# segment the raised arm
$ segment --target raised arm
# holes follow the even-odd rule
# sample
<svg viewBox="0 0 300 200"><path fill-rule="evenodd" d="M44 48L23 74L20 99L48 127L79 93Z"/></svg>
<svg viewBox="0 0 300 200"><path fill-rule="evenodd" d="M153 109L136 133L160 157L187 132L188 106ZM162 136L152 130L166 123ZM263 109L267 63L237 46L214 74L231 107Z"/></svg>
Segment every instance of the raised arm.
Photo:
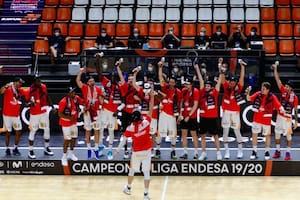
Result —
<svg viewBox="0 0 300 200"><path fill-rule="evenodd" d="M221 79L222 73L220 73L218 79L217 84L216 84L215 88L219 93L221 84Z"/></svg>
<svg viewBox="0 0 300 200"><path fill-rule="evenodd" d="M104 54L102 52L100 53L96 53L96 60L95 64L96 70L98 76L99 82L102 82L103 77L102 72L102 67L100 65L100 56L101 58Z"/></svg>
<svg viewBox="0 0 300 200"><path fill-rule="evenodd" d="M153 109L154 105L154 90L153 86L152 86L150 94L149 110L148 114L149 118L152 118Z"/></svg>
<svg viewBox="0 0 300 200"><path fill-rule="evenodd" d="M240 61L241 69L240 73L239 84L242 86L244 86L244 82L245 70L246 63L242 60Z"/></svg>
<svg viewBox="0 0 300 200"><path fill-rule="evenodd" d="M163 71L162 73L163 67L163 61L159 61L158 64L159 69L158 70L158 76L160 83L160 84L162 87L165 83L163 76Z"/></svg>
<svg viewBox="0 0 300 200"><path fill-rule="evenodd" d="M132 83L134 88L138 91L140 90L140 86L138 86L136 82L136 78L137 74L141 71L141 67L139 66L133 69L134 74L133 72L133 78Z"/></svg>
<svg viewBox="0 0 300 200"><path fill-rule="evenodd" d="M83 84L81 81L81 77L83 72L84 72L84 68L80 68L80 69L76 77L76 83L79 88L82 88Z"/></svg>
<svg viewBox="0 0 300 200"><path fill-rule="evenodd" d="M123 84L125 83L125 81L121 68L120 68L123 61L123 60L121 57L116 63L116 67L118 75L120 79L120 83Z"/></svg>
<svg viewBox="0 0 300 200"><path fill-rule="evenodd" d="M199 81L200 86L200 90L204 88L204 81L200 71L199 66L198 64L195 64L194 67L195 70Z"/></svg>
<svg viewBox="0 0 300 200"><path fill-rule="evenodd" d="M273 64L272 66L274 74L274 77L278 87L280 89L282 86L283 85L280 79L279 74L277 70L277 66L279 65Z"/></svg>

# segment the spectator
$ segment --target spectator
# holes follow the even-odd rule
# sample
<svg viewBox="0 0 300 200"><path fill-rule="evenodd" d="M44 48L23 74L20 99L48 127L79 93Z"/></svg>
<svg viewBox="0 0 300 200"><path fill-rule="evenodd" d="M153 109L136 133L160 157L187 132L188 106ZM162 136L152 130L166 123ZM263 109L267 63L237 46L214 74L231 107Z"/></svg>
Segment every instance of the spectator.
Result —
<svg viewBox="0 0 300 200"><path fill-rule="evenodd" d="M54 64L58 57L63 57L64 52L65 48L65 42L71 39L70 37L63 37L65 36L61 35L61 32L60 28L54 28L53 35L49 37L50 38L45 37L45 40L49 40L50 52L51 65L52 64Z"/></svg>
<svg viewBox="0 0 300 200"><path fill-rule="evenodd" d="M161 40L163 48L166 49L177 49L180 45L180 40L177 36L176 37L174 33L174 29L175 28L171 27L167 30L169 31L163 36Z"/></svg>
<svg viewBox="0 0 300 200"><path fill-rule="evenodd" d="M226 34L222 32L222 26L217 26L216 28L216 32L212 34L211 39L211 47L214 48L214 43L217 42L224 42L224 48L228 47L227 46L227 40L228 38Z"/></svg>
<svg viewBox="0 0 300 200"><path fill-rule="evenodd" d="M157 70L154 64L153 66L153 63L148 63L148 66L146 70L145 68L144 75L144 82L147 82L149 78L152 79L156 80L157 78Z"/></svg>
<svg viewBox="0 0 300 200"><path fill-rule="evenodd" d="M245 34L244 34L242 30L242 26L240 25L238 25L230 35L228 39L228 41L230 45L230 47L235 48L240 48L245 49L246 47L247 38Z"/></svg>
<svg viewBox="0 0 300 200"><path fill-rule="evenodd" d="M262 37L261 36L257 34L257 28L255 27L251 27L251 31L249 36L247 38L247 48L250 48L250 45L251 41L262 41Z"/></svg>
<svg viewBox="0 0 300 200"><path fill-rule="evenodd" d="M128 39L128 48L131 49L141 49L143 48L143 44L146 43L147 43L147 39L144 37L140 35L140 33L139 29L135 28L134 27L133 34L130 35Z"/></svg>
<svg viewBox="0 0 300 200"><path fill-rule="evenodd" d="M96 38L96 40L95 47L101 49L105 49L114 47L113 46L113 38L111 36L107 35L107 31L106 28L102 28L101 31L101 35Z"/></svg>
<svg viewBox="0 0 300 200"><path fill-rule="evenodd" d="M200 33L200 35L198 36L196 36L195 41L195 45L197 49L202 49L204 50L208 48L210 44L210 40L209 36L206 35L206 31L205 27L202 27Z"/></svg>

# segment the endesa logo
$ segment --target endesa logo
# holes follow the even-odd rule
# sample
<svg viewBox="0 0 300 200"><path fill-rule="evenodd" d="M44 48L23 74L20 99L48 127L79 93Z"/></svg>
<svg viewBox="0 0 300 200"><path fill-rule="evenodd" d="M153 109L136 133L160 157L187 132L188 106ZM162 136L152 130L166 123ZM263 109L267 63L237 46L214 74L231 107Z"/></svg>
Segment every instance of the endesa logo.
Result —
<svg viewBox="0 0 300 200"><path fill-rule="evenodd" d="M55 167L55 163L54 162L44 161L40 161L38 162L31 162L30 165L32 168L53 168Z"/></svg>

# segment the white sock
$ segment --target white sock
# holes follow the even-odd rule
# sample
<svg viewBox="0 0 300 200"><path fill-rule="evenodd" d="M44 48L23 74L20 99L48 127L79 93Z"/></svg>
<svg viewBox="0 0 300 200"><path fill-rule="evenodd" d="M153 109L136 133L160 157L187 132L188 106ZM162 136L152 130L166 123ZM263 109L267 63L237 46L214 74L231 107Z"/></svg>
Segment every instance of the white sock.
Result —
<svg viewBox="0 0 300 200"><path fill-rule="evenodd" d="M286 151L290 153L291 147L287 147L287 150Z"/></svg>
<svg viewBox="0 0 300 200"><path fill-rule="evenodd" d="M276 150L280 151L280 144L276 144Z"/></svg>
<svg viewBox="0 0 300 200"><path fill-rule="evenodd" d="M33 150L33 146L31 144L29 147L30 152L31 151Z"/></svg>
<svg viewBox="0 0 300 200"><path fill-rule="evenodd" d="M91 148L91 143L87 143L87 147L89 151Z"/></svg>
<svg viewBox="0 0 300 200"><path fill-rule="evenodd" d="M243 144L241 143L238 144L238 149L241 150L242 150L242 148Z"/></svg>
<svg viewBox="0 0 300 200"><path fill-rule="evenodd" d="M228 145L229 147L228 143L224 143L224 147L227 151L228 149Z"/></svg>

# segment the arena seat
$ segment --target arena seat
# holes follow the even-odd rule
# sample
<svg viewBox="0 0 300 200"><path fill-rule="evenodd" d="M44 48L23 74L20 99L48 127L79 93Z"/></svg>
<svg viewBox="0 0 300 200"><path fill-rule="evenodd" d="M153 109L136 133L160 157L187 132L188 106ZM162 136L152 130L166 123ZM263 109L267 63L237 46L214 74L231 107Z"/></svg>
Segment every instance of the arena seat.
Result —
<svg viewBox="0 0 300 200"><path fill-rule="evenodd" d="M294 26L293 35L296 39L300 39L300 23L295 23Z"/></svg>
<svg viewBox="0 0 300 200"><path fill-rule="evenodd" d="M104 7L105 5L105 0L91 0L90 6L93 7Z"/></svg>
<svg viewBox="0 0 300 200"><path fill-rule="evenodd" d="M66 36L68 35L68 24L64 22L57 22L59 21L56 22L53 24L53 28L60 28L61 32L61 35Z"/></svg>
<svg viewBox="0 0 300 200"><path fill-rule="evenodd" d="M212 9L210 8L199 8L198 11L198 22L207 23L212 22Z"/></svg>
<svg viewBox="0 0 300 200"><path fill-rule="evenodd" d="M120 0L106 0L106 2L105 6L108 7L118 7L120 4Z"/></svg>
<svg viewBox="0 0 300 200"><path fill-rule="evenodd" d="M59 4L59 0L46 0L44 1L45 7L57 7Z"/></svg>
<svg viewBox="0 0 300 200"><path fill-rule="evenodd" d="M248 7L258 7L259 3L259 0L245 0L245 6Z"/></svg>
<svg viewBox="0 0 300 200"><path fill-rule="evenodd" d="M162 43L160 39L149 39L148 43L151 49L161 49L162 47Z"/></svg>
<svg viewBox="0 0 300 200"><path fill-rule="evenodd" d="M67 7L72 7L74 4L74 0L60 0L60 6Z"/></svg>
<svg viewBox="0 0 300 200"><path fill-rule="evenodd" d="M291 19L291 11L289 7L279 7L281 8L277 8L277 21L281 22L282 21L287 21L285 22L289 21L290 23Z"/></svg>
<svg viewBox="0 0 300 200"><path fill-rule="evenodd" d="M227 0L213 0L213 5L216 7L226 7L228 3Z"/></svg>
<svg viewBox="0 0 300 200"><path fill-rule="evenodd" d="M138 22L149 22L150 20L150 12L149 8L145 7L139 7L136 9L135 16L135 21Z"/></svg>
<svg viewBox="0 0 300 200"><path fill-rule="evenodd" d="M290 6L290 0L276 0L276 2L275 2L277 6Z"/></svg>
<svg viewBox="0 0 300 200"><path fill-rule="evenodd" d="M176 22L180 21L181 18L180 13L180 9L178 8L167 8L166 11L166 22Z"/></svg>
<svg viewBox="0 0 300 200"><path fill-rule="evenodd" d="M53 7L46 7L48 8L44 8L42 12L42 21L47 21L52 22L56 20L56 9Z"/></svg>
<svg viewBox="0 0 300 200"><path fill-rule="evenodd" d="M244 0L229 0L229 3L230 7L244 7Z"/></svg>
<svg viewBox="0 0 300 200"><path fill-rule="evenodd" d="M244 22L245 18L245 13L244 8L231 8L230 11L230 21L234 23L240 23Z"/></svg>
<svg viewBox="0 0 300 200"><path fill-rule="evenodd" d="M121 0L120 3L120 7L133 7L135 3L135 0Z"/></svg>
<svg viewBox="0 0 300 200"><path fill-rule="evenodd" d="M125 38L129 38L127 37L131 34L131 30L130 30L131 28L129 23L117 23L116 26L116 37L118 37L118 39Z"/></svg>
<svg viewBox="0 0 300 200"><path fill-rule="evenodd" d="M212 35L214 28L212 31L212 25L209 23L198 23L197 26L197 30L196 35L200 33L201 28L204 27L206 29L206 33L208 36ZM226 29L225 30L227 34L227 27L225 24L224 27L226 26Z"/></svg>
<svg viewBox="0 0 300 200"><path fill-rule="evenodd" d="M261 8L260 12L261 16L261 21L275 21L275 9L273 8L266 7L268 8Z"/></svg>
<svg viewBox="0 0 300 200"><path fill-rule="evenodd" d="M198 5L201 7L211 7L213 3L212 0L198 0Z"/></svg>
<svg viewBox="0 0 300 200"><path fill-rule="evenodd" d="M296 56L298 56L299 58L300 54L300 39L296 39L298 40L295 40L295 52Z"/></svg>
<svg viewBox="0 0 300 200"><path fill-rule="evenodd" d="M259 8L247 8L246 11L245 15L245 19L246 23L255 23L253 22L258 23L260 20L260 13Z"/></svg>
<svg viewBox="0 0 300 200"><path fill-rule="evenodd" d="M267 38L269 39L273 38L274 39L276 35L275 24L273 23L262 23L261 26L261 34L263 38L269 37Z"/></svg>
<svg viewBox="0 0 300 200"><path fill-rule="evenodd" d="M134 28L138 28L140 32L140 35L143 36L148 36L149 32L148 31L148 23L135 23L134 26Z"/></svg>
<svg viewBox="0 0 300 200"><path fill-rule="evenodd" d="M291 39L293 35L293 25L289 23L279 23L278 28L278 33L277 35L279 39L283 39L281 38L287 39Z"/></svg>
<svg viewBox="0 0 300 200"><path fill-rule="evenodd" d="M164 35L164 31L163 24L161 23L150 23L149 26L149 37L162 37Z"/></svg>
<svg viewBox="0 0 300 200"><path fill-rule="evenodd" d="M74 6L77 7L87 7L89 4L89 0L74 0Z"/></svg>
<svg viewBox="0 0 300 200"><path fill-rule="evenodd" d="M104 10L103 21L107 23L115 23L118 19L118 12L117 8L111 7L106 7Z"/></svg>
<svg viewBox="0 0 300 200"><path fill-rule="evenodd" d="M69 22L71 19L71 8L69 7L59 7L57 10L57 16L56 21L59 22Z"/></svg>
<svg viewBox="0 0 300 200"><path fill-rule="evenodd" d="M256 27L257 29L257 34L260 34L261 30L260 32L260 24L258 23L246 23L245 30L245 32L247 36L250 35L251 29L252 27Z"/></svg>
<svg viewBox="0 0 300 200"><path fill-rule="evenodd" d="M82 50L87 49L93 47L95 47L95 44L96 40L88 39L84 39L82 43Z"/></svg>
<svg viewBox="0 0 300 200"><path fill-rule="evenodd" d="M195 37L197 35L197 31L196 24L194 23L183 23L181 27L181 37Z"/></svg>
<svg viewBox="0 0 300 200"><path fill-rule="evenodd" d="M182 39L181 42L181 47L191 47L191 48L195 47L195 40L193 39Z"/></svg>
<svg viewBox="0 0 300 200"><path fill-rule="evenodd" d="M151 11L151 22L164 22L165 20L165 9L163 8L152 8Z"/></svg>
<svg viewBox="0 0 300 200"><path fill-rule="evenodd" d="M183 0L183 6L186 7L196 7L198 3L197 0Z"/></svg>
<svg viewBox="0 0 300 200"><path fill-rule="evenodd" d="M38 38L42 37L43 38L46 36L51 36L52 34L52 24L48 22L41 22L38 27L37 36Z"/></svg>
<svg viewBox="0 0 300 200"><path fill-rule="evenodd" d="M213 21L216 23L226 23L228 19L228 17L227 8L214 8L213 15Z"/></svg>
<svg viewBox="0 0 300 200"><path fill-rule="evenodd" d="M264 47L265 51L265 55L268 56L272 56L272 57L277 55L277 44L275 40L263 40Z"/></svg>
<svg viewBox="0 0 300 200"><path fill-rule="evenodd" d="M183 24L185 23L196 22L197 20L197 12L196 8L184 8L182 14L182 18Z"/></svg>
<svg viewBox="0 0 300 200"><path fill-rule="evenodd" d="M167 0L167 7L180 7L181 5L181 0Z"/></svg>
<svg viewBox="0 0 300 200"><path fill-rule="evenodd" d="M300 1L298 0L291 0L291 4L293 7L296 6L300 6Z"/></svg>
<svg viewBox="0 0 300 200"><path fill-rule="evenodd" d="M97 23L87 23L85 27L85 39L96 39L96 37L100 35L100 25Z"/></svg>
<svg viewBox="0 0 300 200"><path fill-rule="evenodd" d="M69 39L66 43L65 47L65 51L64 55L70 56L73 55L78 55L81 51L80 44L80 40L72 39L70 41Z"/></svg>
<svg viewBox="0 0 300 200"><path fill-rule="evenodd" d="M86 21L86 8L82 7L74 7L72 10L72 15L71 22L73 22L82 23Z"/></svg>
<svg viewBox="0 0 300 200"><path fill-rule="evenodd" d="M177 23L165 23L164 26L164 33L168 32L168 29L171 27L173 27L174 31L174 35L179 36L180 31L179 24Z"/></svg>
<svg viewBox="0 0 300 200"><path fill-rule="evenodd" d="M274 7L274 0L260 0L260 6L263 7Z"/></svg>
<svg viewBox="0 0 300 200"><path fill-rule="evenodd" d="M119 9L119 15L118 15L119 17L118 22L127 23L128 23L132 22L133 18L133 12L132 8L128 7L123 7Z"/></svg>
<svg viewBox="0 0 300 200"><path fill-rule="evenodd" d="M297 8L292 8L292 20L295 22L300 22L300 7L295 7Z"/></svg>
<svg viewBox="0 0 300 200"><path fill-rule="evenodd" d="M117 24L113 23L102 23L101 26L101 28L106 28L107 32L107 34L114 37L115 35L115 25Z"/></svg>
<svg viewBox="0 0 300 200"><path fill-rule="evenodd" d="M152 5L151 3L152 7L165 7L166 5L166 0L152 0Z"/></svg>
<svg viewBox="0 0 300 200"><path fill-rule="evenodd" d="M101 7L90 7L88 13L88 23L98 23L102 22L103 18L103 12Z"/></svg>
<svg viewBox="0 0 300 200"><path fill-rule="evenodd" d="M294 40L280 40L279 43L279 55L282 56L294 56Z"/></svg>
<svg viewBox="0 0 300 200"><path fill-rule="evenodd" d="M70 23L68 29L69 30L68 35L73 38L75 39L79 39L83 37L83 25L80 23Z"/></svg>
<svg viewBox="0 0 300 200"><path fill-rule="evenodd" d="M39 40L35 40L33 52L33 54L46 55L48 54L49 50L49 44L48 40L38 39Z"/></svg>
<svg viewBox="0 0 300 200"><path fill-rule="evenodd" d="M138 7L150 7L151 5L151 0L137 0L137 3L136 3Z"/></svg>

